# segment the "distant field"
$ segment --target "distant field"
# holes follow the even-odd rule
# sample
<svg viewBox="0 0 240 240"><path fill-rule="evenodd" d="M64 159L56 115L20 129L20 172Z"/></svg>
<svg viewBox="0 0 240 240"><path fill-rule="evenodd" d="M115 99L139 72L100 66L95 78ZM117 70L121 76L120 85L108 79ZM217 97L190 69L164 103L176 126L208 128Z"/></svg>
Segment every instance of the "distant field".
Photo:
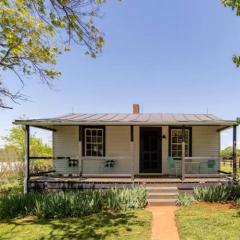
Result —
<svg viewBox="0 0 240 240"><path fill-rule="evenodd" d="M220 169L222 171L232 173L232 169L233 171L232 166L230 162L231 161L226 161L224 165L224 162L221 162ZM240 171L239 164L237 164L237 172L240 177Z"/></svg>

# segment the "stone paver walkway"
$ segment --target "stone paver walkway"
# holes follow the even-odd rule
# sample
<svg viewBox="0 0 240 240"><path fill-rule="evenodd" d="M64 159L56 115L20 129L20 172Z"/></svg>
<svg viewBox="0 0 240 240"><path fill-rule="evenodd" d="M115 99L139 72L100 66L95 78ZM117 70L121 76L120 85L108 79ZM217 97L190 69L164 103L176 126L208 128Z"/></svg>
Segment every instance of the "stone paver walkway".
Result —
<svg viewBox="0 0 240 240"><path fill-rule="evenodd" d="M176 206L158 206L154 207L149 207L146 209L152 212L152 231L151 240L180 240L175 220L175 215L174 213L177 208Z"/></svg>

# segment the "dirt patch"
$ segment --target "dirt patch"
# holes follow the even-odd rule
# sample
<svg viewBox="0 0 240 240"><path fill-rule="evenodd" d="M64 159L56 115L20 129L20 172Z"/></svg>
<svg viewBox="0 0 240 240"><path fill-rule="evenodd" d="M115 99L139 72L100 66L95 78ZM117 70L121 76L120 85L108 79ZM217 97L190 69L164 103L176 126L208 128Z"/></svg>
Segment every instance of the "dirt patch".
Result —
<svg viewBox="0 0 240 240"><path fill-rule="evenodd" d="M229 201L227 202L194 202L193 205L198 206L206 206L212 209L217 209L215 210L222 209L233 209L233 208L235 209L240 207L237 203L233 201Z"/></svg>
<svg viewBox="0 0 240 240"><path fill-rule="evenodd" d="M154 207L148 207L147 210L152 212L152 233L151 240L179 240L179 235L175 220L175 212L177 208L176 206L158 206Z"/></svg>
<svg viewBox="0 0 240 240"><path fill-rule="evenodd" d="M17 221L27 222L30 221L36 221L39 219L35 216L28 215L30 216L16 218Z"/></svg>

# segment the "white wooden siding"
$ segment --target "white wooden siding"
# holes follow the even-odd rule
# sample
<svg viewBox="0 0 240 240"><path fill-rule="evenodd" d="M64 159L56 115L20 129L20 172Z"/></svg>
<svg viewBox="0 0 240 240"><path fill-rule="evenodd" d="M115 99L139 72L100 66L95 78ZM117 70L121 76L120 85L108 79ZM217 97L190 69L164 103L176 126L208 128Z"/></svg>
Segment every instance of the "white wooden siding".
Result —
<svg viewBox="0 0 240 240"><path fill-rule="evenodd" d="M169 139L168 128L169 130L168 126L163 126L162 129L162 135L165 135L166 138L162 138L162 174L167 174L168 172L168 164L167 160L169 153L168 154L169 144Z"/></svg>
<svg viewBox="0 0 240 240"><path fill-rule="evenodd" d="M134 126L134 160L132 156L130 140L130 126L106 126L106 158L83 158L83 173L90 174L99 174L97 173L106 174L131 174L133 170L135 174L139 174L140 148L140 126ZM192 156L210 156L215 157L219 156L220 146L219 141L219 132L217 132L217 127L207 126L199 127L195 125L192 129ZM54 157L70 157L77 158L78 154L78 126L59 126L53 136L53 141ZM162 174L168 174L168 161L167 163L169 140L169 126L162 126L162 133L166 138L162 138ZM80 169L74 168L69 168L67 160L62 159L54 160L56 171L63 174L78 173ZM116 161L115 167L107 170L104 166L106 159L112 159ZM131 164L133 160L135 164Z"/></svg>
<svg viewBox="0 0 240 240"><path fill-rule="evenodd" d="M204 156L208 157L210 156L214 157L218 157L220 152L219 145L219 135L221 135L217 131L218 128L213 126L196 126L192 127L192 155L195 156Z"/></svg>
<svg viewBox="0 0 240 240"><path fill-rule="evenodd" d="M220 157L220 133L217 131L218 127L210 126L195 126L193 127L192 128L192 156L195 157ZM203 173L209 173L209 171L211 171L210 173L217 173L219 168L220 168L220 162L218 161L214 168L214 169L211 170L207 168L207 160L205 160L205 164L202 164L203 168L201 171Z"/></svg>
<svg viewBox="0 0 240 240"><path fill-rule="evenodd" d="M54 151L55 157L72 156L77 156L78 154L78 129L80 129L76 126L63 126L65 127L60 127L56 128L57 131L53 133L54 137L53 139L54 141Z"/></svg>
<svg viewBox="0 0 240 240"><path fill-rule="evenodd" d="M112 173L121 174L131 174L133 170L132 163L132 157L130 143L130 127L126 126L120 127L106 126L106 155L107 159L111 159L115 160L116 164L114 168L109 169L104 167L105 166L106 158L89 158L91 157L85 158L83 156L83 173L90 174L95 174L99 173L104 174ZM78 155L78 127L76 126L73 127L66 126L62 127L58 127L56 132L54 132L53 143L54 157L71 157L76 158ZM54 165L57 172L62 174L77 173L79 172L79 169L73 168L68 168L68 159L54 159Z"/></svg>
<svg viewBox="0 0 240 240"><path fill-rule="evenodd" d="M76 126L66 126L62 127L63 126L55 128L57 131L53 133L53 151L54 157L68 157L77 158L78 154L78 127ZM57 159L55 160L54 161L54 166L57 172L63 174L75 173L79 173L79 169L77 168L69 168L68 165L68 160L64 159Z"/></svg>
<svg viewBox="0 0 240 240"><path fill-rule="evenodd" d="M83 173L90 174L98 174L96 173L106 174L110 173L112 174L116 173L117 174L131 174L132 170L132 162L130 143L130 126L116 126L118 127L110 126L106 126L106 155L107 159L111 159L115 161L115 166L109 169L104 167L105 163L105 158L101 159L101 158L95 159L97 158L88 158L88 160L84 160L83 167Z"/></svg>

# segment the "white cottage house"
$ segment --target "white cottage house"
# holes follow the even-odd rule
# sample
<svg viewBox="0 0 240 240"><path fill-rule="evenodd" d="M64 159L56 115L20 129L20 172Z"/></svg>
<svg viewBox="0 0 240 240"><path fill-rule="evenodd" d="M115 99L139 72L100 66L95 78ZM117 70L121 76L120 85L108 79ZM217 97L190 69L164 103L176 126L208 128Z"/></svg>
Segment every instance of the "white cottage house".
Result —
<svg viewBox="0 0 240 240"><path fill-rule="evenodd" d="M228 128L233 128L234 136L234 146L236 149L236 130L237 122L235 121L221 119L211 114L191 114L139 113L139 104L133 104L133 113L103 113L99 114L73 113L58 117L52 118L24 120L17 120L13 123L26 126L26 175L29 180L29 161L35 156L30 156L29 151L29 127L36 127L53 131L53 154L52 158L54 163L55 176L88 177L131 177L131 179L139 177L180 177L183 179L189 177L215 177L219 176L220 164L220 132Z"/></svg>

